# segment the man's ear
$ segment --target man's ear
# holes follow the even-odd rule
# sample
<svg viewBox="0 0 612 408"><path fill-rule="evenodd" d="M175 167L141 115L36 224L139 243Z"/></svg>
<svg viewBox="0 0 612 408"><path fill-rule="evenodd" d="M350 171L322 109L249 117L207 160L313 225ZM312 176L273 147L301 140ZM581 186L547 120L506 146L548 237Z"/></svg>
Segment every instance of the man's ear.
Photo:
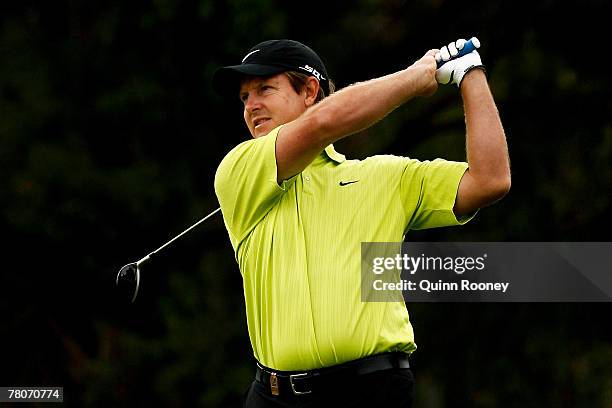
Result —
<svg viewBox="0 0 612 408"><path fill-rule="evenodd" d="M319 93L320 85L317 79L311 76L307 78L306 83L304 87L305 97L305 103L306 107L313 106L316 101L318 93Z"/></svg>

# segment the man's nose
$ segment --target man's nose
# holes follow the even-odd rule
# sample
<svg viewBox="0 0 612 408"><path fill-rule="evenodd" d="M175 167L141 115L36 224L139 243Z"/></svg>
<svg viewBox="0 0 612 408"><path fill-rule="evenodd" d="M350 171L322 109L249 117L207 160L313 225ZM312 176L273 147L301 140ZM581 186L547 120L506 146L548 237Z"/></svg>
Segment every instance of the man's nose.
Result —
<svg viewBox="0 0 612 408"><path fill-rule="evenodd" d="M261 107L260 98L259 98L255 95L249 95L245 103L245 109L249 112L253 112L257 110Z"/></svg>

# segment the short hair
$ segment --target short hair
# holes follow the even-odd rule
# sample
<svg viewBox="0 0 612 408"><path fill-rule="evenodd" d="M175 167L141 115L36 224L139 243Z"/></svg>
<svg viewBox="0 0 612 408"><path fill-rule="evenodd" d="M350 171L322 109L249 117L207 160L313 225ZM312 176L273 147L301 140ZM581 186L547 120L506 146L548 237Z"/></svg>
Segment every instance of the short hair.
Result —
<svg viewBox="0 0 612 408"><path fill-rule="evenodd" d="M305 74L301 72L295 71L285 71L284 73L288 79L294 90L299 94L303 90L307 83L307 79L310 75ZM316 103L328 96L322 86L320 86L315 102ZM329 95L335 91L335 86L332 80L328 78L329 90Z"/></svg>

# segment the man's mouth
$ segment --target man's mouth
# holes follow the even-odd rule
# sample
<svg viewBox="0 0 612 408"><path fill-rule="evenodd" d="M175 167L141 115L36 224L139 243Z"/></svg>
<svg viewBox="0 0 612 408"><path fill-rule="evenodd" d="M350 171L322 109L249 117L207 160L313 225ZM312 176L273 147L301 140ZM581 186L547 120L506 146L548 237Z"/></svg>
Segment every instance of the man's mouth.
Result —
<svg viewBox="0 0 612 408"><path fill-rule="evenodd" d="M253 121L254 127L256 129L258 129L261 125L265 124L268 120L271 120L268 118L259 118Z"/></svg>

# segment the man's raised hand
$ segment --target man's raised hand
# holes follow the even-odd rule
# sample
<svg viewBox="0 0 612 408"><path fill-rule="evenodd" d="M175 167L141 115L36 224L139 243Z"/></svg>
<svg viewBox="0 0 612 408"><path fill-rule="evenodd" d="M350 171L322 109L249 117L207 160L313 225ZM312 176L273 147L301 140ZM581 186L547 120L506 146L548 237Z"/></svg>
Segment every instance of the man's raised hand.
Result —
<svg viewBox="0 0 612 408"><path fill-rule="evenodd" d="M480 43L475 36L471 40L459 39L450 43L442 48L435 54L435 58L438 65L436 72L436 79L439 84L448 84L452 83L460 87L462 80L466 73L473 69L477 68L484 69L480 56L476 49L480 47Z"/></svg>
<svg viewBox="0 0 612 408"><path fill-rule="evenodd" d="M437 91L438 83L436 80L436 62L435 58L436 50L431 49L425 55L414 63L411 68L417 69L419 73L417 76L419 84L417 87L417 95L422 96L431 96Z"/></svg>

